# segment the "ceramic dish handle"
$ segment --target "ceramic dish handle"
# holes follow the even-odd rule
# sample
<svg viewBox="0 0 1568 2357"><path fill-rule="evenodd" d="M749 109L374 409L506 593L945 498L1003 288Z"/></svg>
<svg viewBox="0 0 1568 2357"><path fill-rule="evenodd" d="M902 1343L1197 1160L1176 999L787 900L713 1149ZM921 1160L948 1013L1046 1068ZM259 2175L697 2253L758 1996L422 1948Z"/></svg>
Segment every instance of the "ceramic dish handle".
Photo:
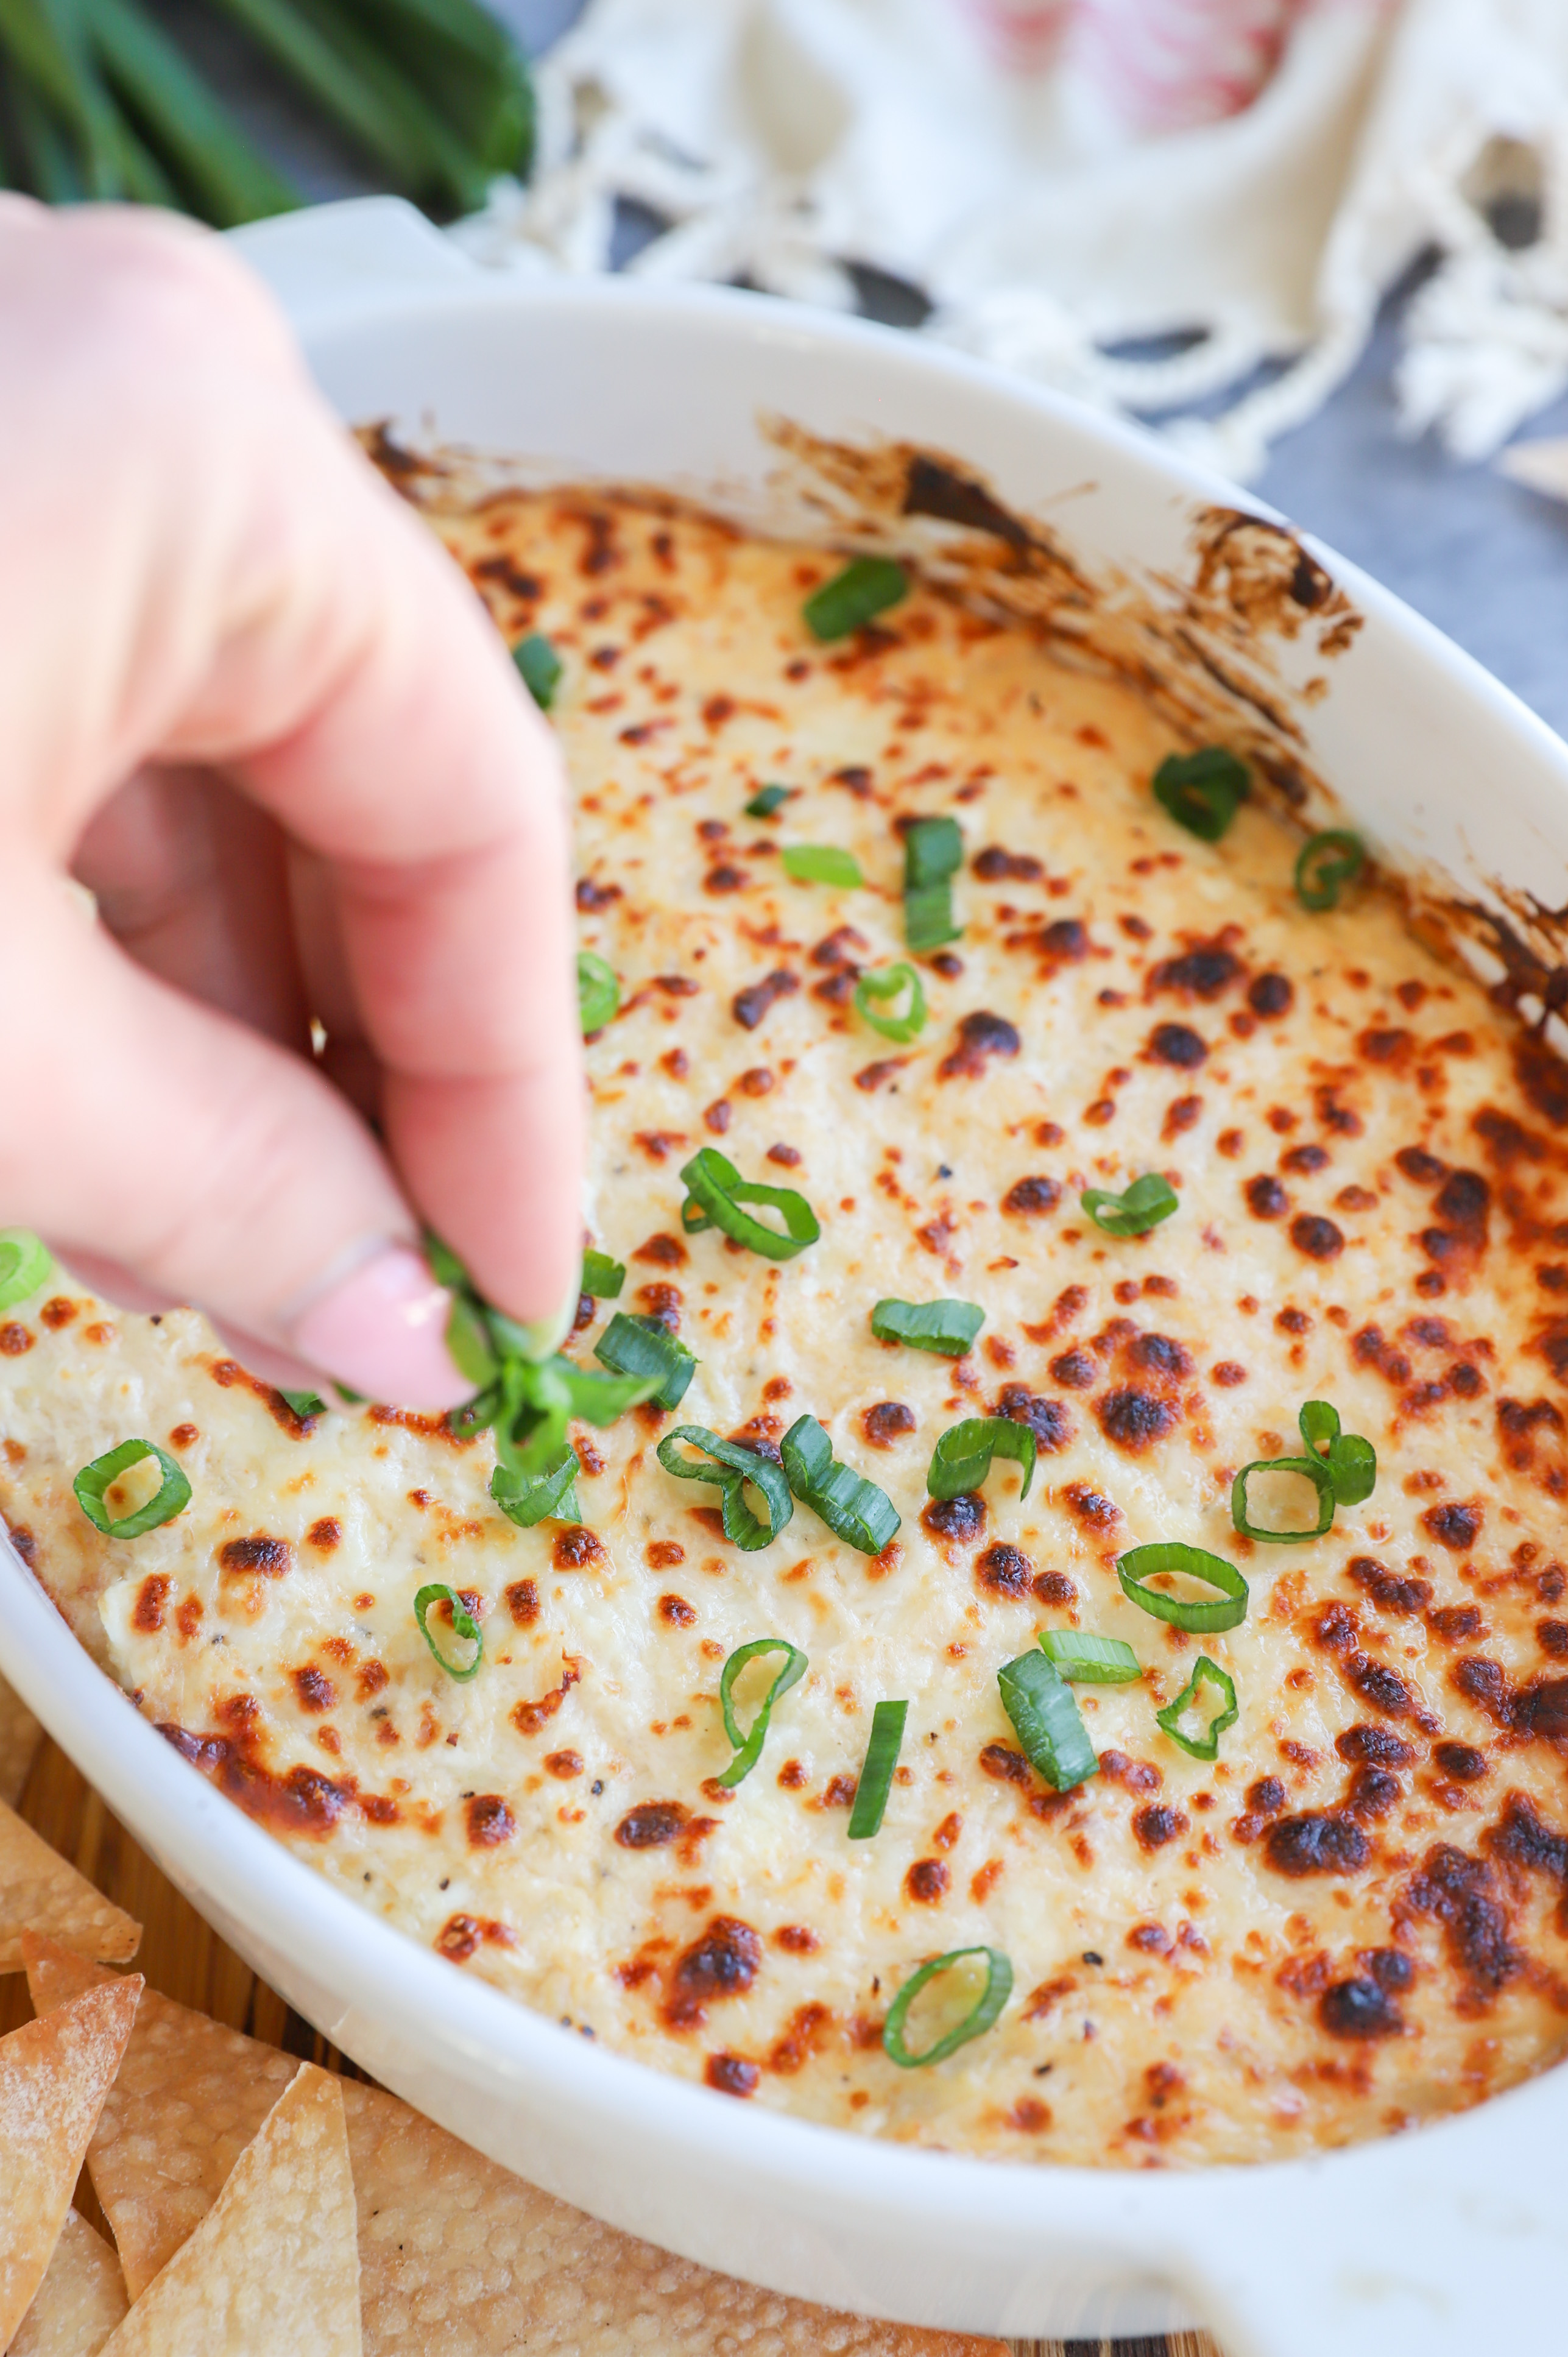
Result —
<svg viewBox="0 0 1568 2357"><path fill-rule="evenodd" d="M1187 2251L1187 2287L1229 2357L1474 2357L1562 2347L1568 2330L1568 2181L1561 2161L1568 2127L1568 2081L1561 2069L1442 2125L1324 2156L1305 2170L1218 2173L1191 2179L1194 2239Z"/></svg>
<svg viewBox="0 0 1568 2357"><path fill-rule="evenodd" d="M336 320L365 300L383 297L390 288L435 287L471 281L483 274L413 206L396 198L369 198L320 205L248 225L229 233L229 241L268 284L301 330Z"/></svg>

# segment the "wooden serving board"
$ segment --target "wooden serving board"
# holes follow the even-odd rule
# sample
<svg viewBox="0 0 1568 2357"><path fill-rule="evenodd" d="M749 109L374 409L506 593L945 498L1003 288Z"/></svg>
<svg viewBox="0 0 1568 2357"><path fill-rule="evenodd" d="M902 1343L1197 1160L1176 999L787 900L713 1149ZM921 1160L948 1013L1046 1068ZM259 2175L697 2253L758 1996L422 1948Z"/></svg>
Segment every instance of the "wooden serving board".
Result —
<svg viewBox="0 0 1568 2357"><path fill-rule="evenodd" d="M144 1924L144 1937L134 1965L152 1986L176 2001L303 2060L360 2080L367 2076L242 1962L153 1864L60 1749L46 1736L36 1753L17 1805L22 1817L108 1898ZM1133 2341L1028 2341L1014 2343L1015 2357L1220 2357L1207 2334L1186 2333ZM0 2035L32 2018L25 1974L0 1975ZM106 2236L110 2233L83 2169L75 2205Z"/></svg>

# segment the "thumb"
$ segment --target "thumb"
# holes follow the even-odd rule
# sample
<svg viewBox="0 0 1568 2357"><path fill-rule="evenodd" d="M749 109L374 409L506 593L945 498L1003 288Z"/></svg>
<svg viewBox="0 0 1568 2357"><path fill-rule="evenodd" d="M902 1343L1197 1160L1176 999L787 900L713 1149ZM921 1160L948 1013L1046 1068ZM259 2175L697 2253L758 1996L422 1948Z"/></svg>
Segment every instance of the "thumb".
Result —
<svg viewBox="0 0 1568 2357"><path fill-rule="evenodd" d="M416 1225L371 1133L345 1099L300 1057L165 985L124 955L57 876L42 866L9 878L10 920L0 937L0 1002L16 1012L0 1036L0 1091L14 1114L0 1131L0 1196L10 1216L44 1232L69 1259L73 1247L134 1267L144 1281L371 1395L434 1409L454 1405L471 1390L447 1357L444 1338L450 1301L419 1254Z"/></svg>

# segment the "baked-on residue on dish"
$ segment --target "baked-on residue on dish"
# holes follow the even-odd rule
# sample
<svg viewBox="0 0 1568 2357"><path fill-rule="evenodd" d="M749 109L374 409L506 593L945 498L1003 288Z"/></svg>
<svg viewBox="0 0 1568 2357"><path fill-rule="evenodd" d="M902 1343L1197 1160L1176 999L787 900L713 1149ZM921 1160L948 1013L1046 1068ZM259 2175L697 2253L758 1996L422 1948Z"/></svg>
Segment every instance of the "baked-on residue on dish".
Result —
<svg viewBox="0 0 1568 2357"><path fill-rule="evenodd" d="M839 562L646 499L556 490L433 516L510 639L543 632L565 667L553 709L578 790L581 936L621 977L621 1011L592 1042L591 1242L628 1268L619 1302L586 1303L572 1351L585 1362L614 1308L663 1320L700 1361L682 1407L578 1432L583 1523L514 1528L489 1497L493 1446L382 1409L301 1415L233 1365L196 1316L122 1317L67 1282L0 1324L0 1513L83 1641L201 1770L367 1908L578 2032L730 2093L856 2130L989 2156L1130 2166L1266 2158L1384 2132L1473 2102L1557 2058L1567 2038L1568 1578L1555 1551L1568 1469L1568 1089L1548 1051L1411 938L1375 881L1310 914L1291 888L1300 836L1254 800L1215 845L1182 831L1150 794L1170 729L1125 686L1059 666L1027 627L983 618L928 584L842 643L817 644L800 608ZM725 1543L714 1491L670 1478L655 1444L678 1421L773 1446L808 1411L903 1518L875 1557L837 1541L807 1506L760 1552ZM1256 1545L1232 1526L1230 1480L1249 1461L1294 1454L1306 1401L1326 1399L1379 1453L1377 1490L1310 1544ZM996 1673L1051 1627L1123 1640L1142 1680L1073 1688L1101 1767L1065 1794L1032 1770L1002 1708ZM856 976L904 958L901 820L940 815L962 828L954 942L920 963L927 1028L891 1044L854 1011ZM979 1944L1011 1959L1015 1993L993 2029L929 2069L895 2069L880 2040L890 2002L923 1959ZM810 1200L822 1239L783 1265L682 1226L682 1168L703 1146ZM1223 1555L1250 1583L1246 1620L1199 1641L1138 1610L1112 1567L1129 1547L1173 1538ZM195 1494L179 1518L130 1544L100 1537L71 1496L78 1468L132 1433L178 1455ZM725 1659L756 1637L788 1640L810 1668L777 1703L758 1766L733 1790L717 1687ZM999 1413L1036 1435L1033 1490L999 1457L979 1499L930 1500L926 1468L949 1425ZM1233 1678L1240 1711L1212 1763L1188 1757L1155 1723L1206 1652ZM983 1307L974 1347L956 1360L873 1337L870 1311L885 1297ZM413 1593L438 1581L459 1592L485 1633L481 1674L448 1679L413 1622ZM847 1826L875 1704L910 1704L881 1830L852 1844ZM1142 1238L1101 1233L1078 1200L1156 1171L1180 1208ZM786 845L851 853L864 887L789 881ZM744 807L769 781L791 791L766 819Z"/></svg>

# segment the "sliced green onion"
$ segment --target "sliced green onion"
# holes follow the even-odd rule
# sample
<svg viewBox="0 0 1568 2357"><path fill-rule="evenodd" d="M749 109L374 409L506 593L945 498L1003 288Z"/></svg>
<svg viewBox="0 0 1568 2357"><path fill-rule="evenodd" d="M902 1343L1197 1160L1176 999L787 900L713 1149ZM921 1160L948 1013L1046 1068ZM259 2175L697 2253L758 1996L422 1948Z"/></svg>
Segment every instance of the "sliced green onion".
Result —
<svg viewBox="0 0 1568 2357"><path fill-rule="evenodd" d="M944 1500L978 1491L989 1476L995 1455L1011 1458L1024 1468L1020 1501L1026 1499L1031 1487L1037 1451L1036 1436L1029 1426L1004 1416L965 1419L943 1432L935 1448L928 1471L926 1487L932 1497Z"/></svg>
<svg viewBox="0 0 1568 2357"><path fill-rule="evenodd" d="M729 1655L721 1673L719 1693L726 1735L736 1749L729 1767L715 1781L722 1788L732 1789L747 1776L760 1757L775 1703L802 1677L808 1666L808 1656L782 1638L761 1638L743 1645ZM742 1734L732 1703L733 1687L739 1674L753 1659L774 1652L783 1652L787 1658L767 1695L748 1733Z"/></svg>
<svg viewBox="0 0 1568 2357"><path fill-rule="evenodd" d="M367 1395L360 1394L348 1386L335 1381L333 1386L340 1401L346 1405L355 1405L366 1404Z"/></svg>
<svg viewBox="0 0 1568 2357"><path fill-rule="evenodd" d="M787 1431L780 1445L785 1473L793 1494L814 1512L837 1536L867 1555L879 1555L900 1527L900 1517L886 1491L834 1458L831 1442L820 1422L805 1414Z"/></svg>
<svg viewBox="0 0 1568 2357"><path fill-rule="evenodd" d="M802 614L809 629L819 640L827 643L845 636L873 619L878 614L901 601L908 594L908 579L901 565L884 556L859 556L851 560L839 574L820 587L803 604Z"/></svg>
<svg viewBox="0 0 1568 2357"><path fill-rule="evenodd" d="M906 962L887 967L865 971L855 985L854 1002L856 1012L868 1026L884 1038L899 1044L910 1043L924 1028L929 1016L921 980L917 969ZM871 1001L895 1001L908 989L909 996L907 1011L901 1016L875 1012Z"/></svg>
<svg viewBox="0 0 1568 2357"><path fill-rule="evenodd" d="M945 1298L919 1305L888 1297L876 1302L872 1312L872 1329L875 1337L950 1357L961 1357L971 1347L986 1316L982 1307L962 1301Z"/></svg>
<svg viewBox="0 0 1568 2357"><path fill-rule="evenodd" d="M1047 1781L1059 1792L1073 1789L1097 1773L1099 1761L1069 1685L1045 1653L1036 1648L1003 1666L997 1676L1002 1703L1028 1760Z"/></svg>
<svg viewBox="0 0 1568 2357"><path fill-rule="evenodd" d="M883 1700L875 1706L869 1743L859 1779L847 1830L850 1840L865 1840L875 1836L881 1827L903 1738L908 1706L908 1700Z"/></svg>
<svg viewBox="0 0 1568 2357"><path fill-rule="evenodd" d="M957 822L949 816L916 821L905 832L905 870L903 898L906 941L909 948L923 953L961 937L961 930L953 921L950 880L962 863L962 838Z"/></svg>
<svg viewBox="0 0 1568 2357"><path fill-rule="evenodd" d="M1144 1233L1169 1217L1179 1208L1179 1197L1160 1175L1149 1172L1134 1180L1122 1193L1090 1189L1080 1195L1080 1207L1101 1232L1117 1238Z"/></svg>
<svg viewBox="0 0 1568 2357"><path fill-rule="evenodd" d="M818 845L784 845L780 855L782 867L791 880L848 888L864 887L865 879L856 858L840 846Z"/></svg>
<svg viewBox="0 0 1568 2357"><path fill-rule="evenodd" d="M24 1229L15 1228L0 1231L0 1311L8 1310L38 1291L48 1282L54 1265L52 1256L37 1235Z"/></svg>
<svg viewBox="0 0 1568 2357"><path fill-rule="evenodd" d="M90 1522L103 1534L118 1540L132 1540L176 1518L191 1501L191 1486L182 1468L159 1447L143 1438L129 1438L86 1466L76 1475L73 1486L78 1501ZM126 1516L114 1520L106 1503L105 1492L120 1476L148 1458L156 1459L163 1476L158 1491L145 1504Z"/></svg>
<svg viewBox="0 0 1568 2357"><path fill-rule="evenodd" d="M1343 1435L1337 1412L1328 1402L1314 1401L1305 1403L1298 1413L1298 1425L1309 1453L1325 1458L1337 1504L1355 1505L1371 1495L1377 1481L1377 1457L1374 1446L1361 1436Z"/></svg>
<svg viewBox="0 0 1568 2357"><path fill-rule="evenodd" d="M479 1389L495 1381L499 1363L486 1312L475 1297L465 1291L455 1294L445 1335L447 1351L461 1372Z"/></svg>
<svg viewBox="0 0 1568 2357"><path fill-rule="evenodd" d="M599 1032L614 1018L620 1003L619 983L612 968L597 953L584 951L577 954L577 974L581 1030L585 1039Z"/></svg>
<svg viewBox="0 0 1568 2357"><path fill-rule="evenodd" d="M532 633L522 639L512 650L513 661L522 680L539 708L547 711L552 707L564 667L548 639L541 633Z"/></svg>
<svg viewBox="0 0 1568 2357"><path fill-rule="evenodd" d="M771 817L797 791L776 782L764 785L744 806L745 814L758 819Z"/></svg>
<svg viewBox="0 0 1568 2357"><path fill-rule="evenodd" d="M706 1482L720 1488L722 1522L725 1539L746 1551L757 1551L777 1537L792 1517L794 1501L782 1469L757 1451L721 1438L706 1427L684 1424L665 1436L656 1449L660 1465L675 1478ZM770 1521L765 1525L746 1503L744 1490L750 1482L765 1499ZM680 1453L685 1444L698 1448L713 1462L702 1463Z"/></svg>
<svg viewBox="0 0 1568 2357"><path fill-rule="evenodd" d="M307 1421L328 1412L328 1404L320 1394L313 1391L281 1389L280 1394L298 1419Z"/></svg>
<svg viewBox="0 0 1568 2357"><path fill-rule="evenodd" d="M771 1260L789 1260L821 1237L821 1225L806 1199L797 1190L743 1180L736 1168L714 1148L703 1147L680 1172L689 1192L682 1207L682 1224L685 1233L695 1234L715 1225L729 1236ZM779 1210L784 1221L784 1232L747 1214L741 1207L748 1202Z"/></svg>
<svg viewBox="0 0 1568 2357"><path fill-rule="evenodd" d="M888 2059L903 2069L924 2067L942 2061L993 2026L1005 2006L1013 1986L1013 1970L1006 1953L988 1946L975 1946L946 1953L921 1965L903 1986L889 2010L883 2028L882 2043ZM902 2031L913 2000L932 1979L972 1956L984 1956L987 1960L986 1985L973 2009L959 2023L921 2053L913 2053L906 2047Z"/></svg>
<svg viewBox="0 0 1568 2357"><path fill-rule="evenodd" d="M1155 1714L1157 1723L1180 1748L1195 1760L1214 1760L1218 1754L1219 1736L1238 1720L1239 1706L1234 1681L1225 1671L1207 1656L1199 1656L1187 1684L1171 1704ZM1215 1716L1201 1737L1191 1737L1182 1731L1178 1723L1184 1712L1197 1702L1200 1685L1207 1684L1219 1690L1225 1706Z"/></svg>
<svg viewBox="0 0 1568 2357"><path fill-rule="evenodd" d="M1142 1667L1133 1649L1123 1641L1070 1630L1047 1629L1039 1634L1039 1644L1063 1678L1076 1683L1119 1684L1135 1681L1142 1676Z"/></svg>
<svg viewBox="0 0 1568 2357"><path fill-rule="evenodd" d="M479 1627L457 1593L448 1586L437 1583L420 1587L413 1600L415 1621L438 1665L456 1681L467 1682L477 1675L483 1660L483 1638ZM461 1666L445 1654L427 1626L427 1615L433 1607L443 1601L449 1605L454 1633L459 1641L471 1642L475 1648L474 1659L467 1666Z"/></svg>
<svg viewBox="0 0 1568 2357"><path fill-rule="evenodd" d="M1248 772L1237 757L1222 747L1208 747L1186 756L1168 756L1155 771L1152 786L1155 797L1179 824L1205 841L1218 842L1230 828L1240 804L1249 792Z"/></svg>
<svg viewBox="0 0 1568 2357"><path fill-rule="evenodd" d="M504 1514L520 1527L530 1528L547 1518L577 1524L582 1518L575 1484L580 1465L571 1443L564 1441L542 1471L533 1474L511 1470L499 1462L491 1476L490 1495Z"/></svg>
<svg viewBox="0 0 1568 2357"><path fill-rule="evenodd" d="M557 1471L570 1418L575 1416L603 1428L632 1407L655 1395L660 1378L605 1375L558 1356L542 1363L510 1357L502 1362L499 1383L450 1417L454 1428L469 1434L494 1421L497 1459L506 1475L509 1491L526 1480Z"/></svg>
<svg viewBox="0 0 1568 2357"><path fill-rule="evenodd" d="M595 1345L595 1356L612 1372L631 1376L660 1376L660 1388L652 1394L657 1405L673 1410L684 1395L698 1363L694 1354L658 1319L617 1311Z"/></svg>
<svg viewBox="0 0 1568 2357"><path fill-rule="evenodd" d="M1300 1544L1324 1535L1333 1523L1337 1502L1330 1469L1321 1457L1315 1456L1251 1461L1238 1470L1233 1479L1230 1504L1234 1527L1255 1542L1268 1544ZM1317 1521L1314 1527L1302 1530L1277 1530L1258 1525L1251 1521L1246 1490L1250 1477L1260 1472L1292 1473L1312 1483L1317 1494Z"/></svg>
<svg viewBox="0 0 1568 2357"><path fill-rule="evenodd" d="M1299 853L1294 868L1294 888L1302 907L1317 913L1337 907L1341 888L1356 880L1366 862L1365 847L1355 834L1342 830L1328 830L1313 835Z"/></svg>
<svg viewBox="0 0 1568 2357"><path fill-rule="evenodd" d="M1246 1618L1249 1598L1248 1585L1240 1572L1224 1559L1186 1543L1155 1542L1132 1549L1116 1559L1116 1569L1123 1593L1144 1611L1192 1633L1216 1632L1237 1625ZM1184 1574L1222 1592L1219 1601L1187 1600L1144 1585L1154 1576L1172 1573Z"/></svg>
<svg viewBox="0 0 1568 2357"><path fill-rule="evenodd" d="M625 1282L626 1267L608 1255L591 1249L585 1252L580 1291L596 1299L614 1298L619 1296Z"/></svg>

